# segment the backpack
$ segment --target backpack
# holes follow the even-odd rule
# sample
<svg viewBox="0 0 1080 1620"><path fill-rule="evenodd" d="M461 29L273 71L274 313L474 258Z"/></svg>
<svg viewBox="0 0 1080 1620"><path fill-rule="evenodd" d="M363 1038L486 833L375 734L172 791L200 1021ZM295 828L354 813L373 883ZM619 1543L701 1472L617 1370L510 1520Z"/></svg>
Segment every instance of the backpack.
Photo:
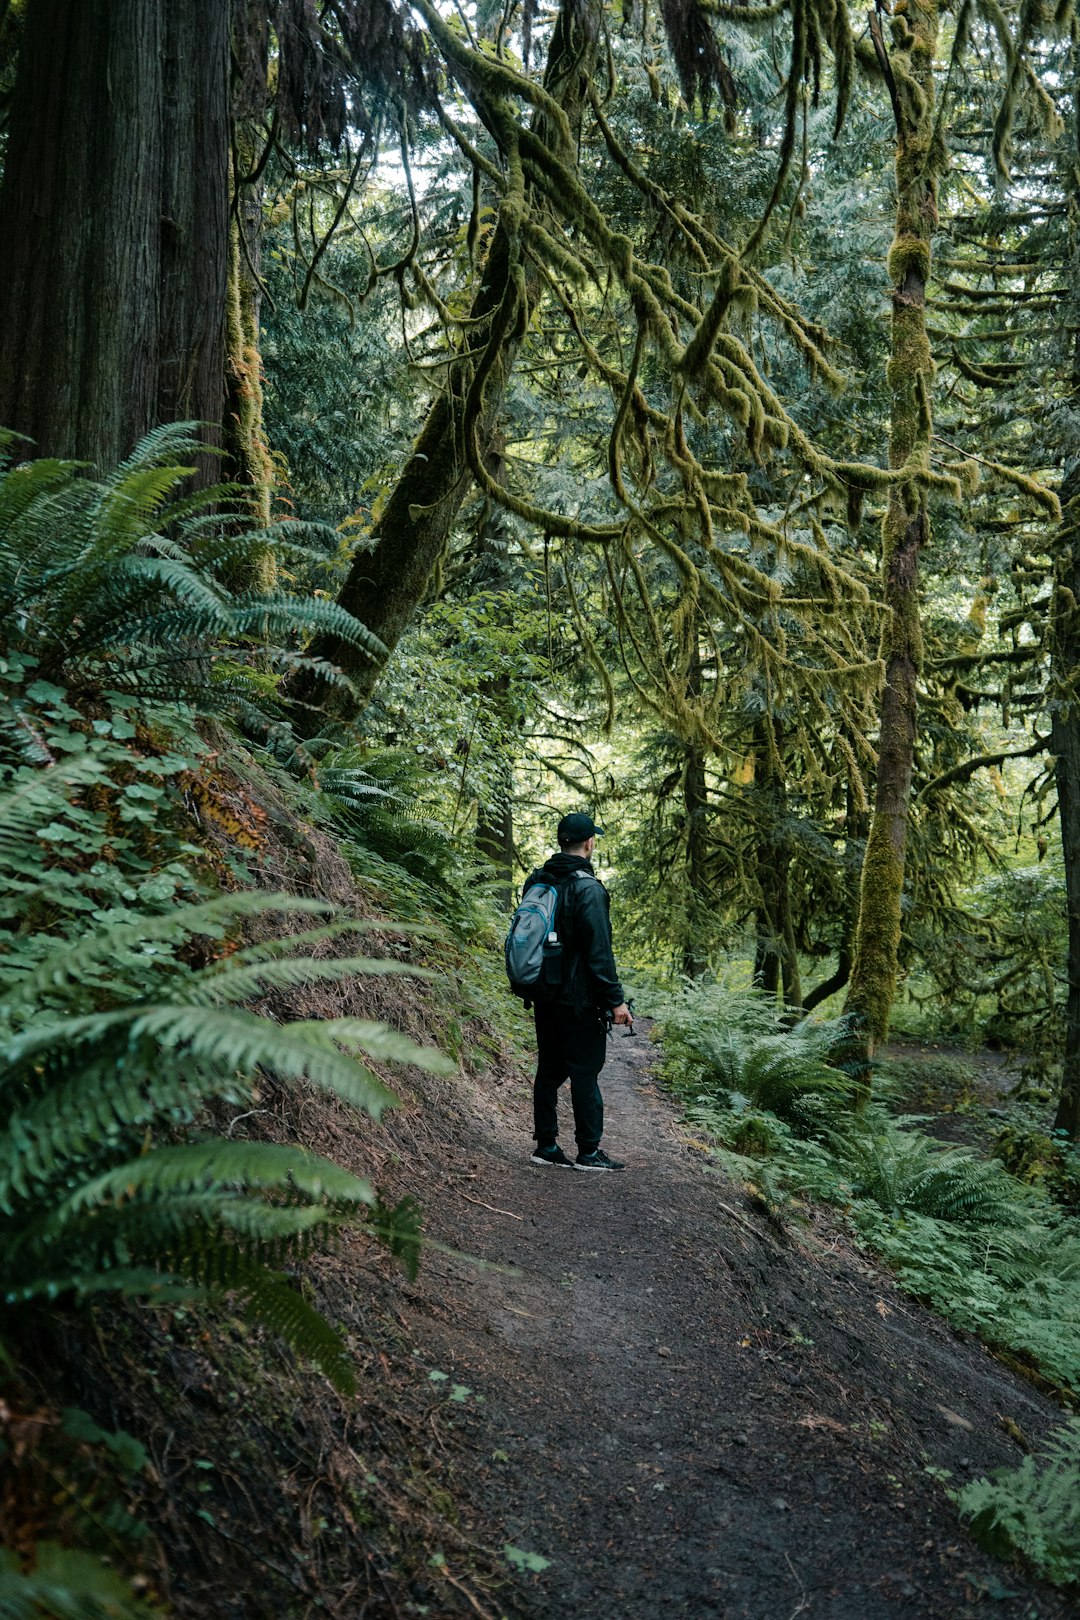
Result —
<svg viewBox="0 0 1080 1620"><path fill-rule="evenodd" d="M586 872L574 872L558 883L544 881L532 885L527 889L513 915L504 946L505 965L512 992L528 1002L558 1000L562 985L562 948L558 952L558 976L554 977L546 960L544 948L550 933L554 932L557 908L564 884L575 877L589 877Z"/></svg>

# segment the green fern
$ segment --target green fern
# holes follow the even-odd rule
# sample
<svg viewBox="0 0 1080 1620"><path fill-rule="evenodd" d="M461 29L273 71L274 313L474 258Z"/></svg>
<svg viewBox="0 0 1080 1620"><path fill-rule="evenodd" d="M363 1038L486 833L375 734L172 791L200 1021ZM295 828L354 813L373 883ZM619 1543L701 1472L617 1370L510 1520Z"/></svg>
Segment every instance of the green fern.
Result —
<svg viewBox="0 0 1080 1620"><path fill-rule="evenodd" d="M315 524L279 524L258 531L250 524L243 492L226 484L185 497L175 493L191 472L190 459L204 453L192 423L159 427L144 439L129 459L101 482L80 475L80 464L43 460L11 465L16 440L0 434L0 620L8 653L34 662L41 677L86 690L106 684L118 691L137 692L142 702L183 697L220 709L237 693L237 671L276 670L281 675L296 665L300 640L328 632L378 659L386 655L382 643L332 600L283 592L236 593L227 582L268 551L321 560L337 548L337 534ZM218 681L213 667L224 659L232 677ZM345 682L341 673L326 665L321 671L331 682ZM15 738L19 718L9 716L5 730Z"/></svg>
<svg viewBox="0 0 1080 1620"><path fill-rule="evenodd" d="M1014 1217L1019 1195L999 1167L958 1148L942 1148L924 1136L891 1129L880 1131L850 1131L838 1140L839 1151L852 1180L855 1196L872 1200L887 1212L913 1211L942 1220L974 1223L1003 1221Z"/></svg>
<svg viewBox="0 0 1080 1620"><path fill-rule="evenodd" d="M244 1103L259 1076L315 1086L376 1117L393 1099L370 1061L453 1071L447 1058L378 1023L354 1019L277 1023L244 1005L262 994L366 974L410 972L402 963L358 955L311 954L363 930L321 902L263 893L204 896L188 869L182 823L170 810L171 776L197 764L197 756L159 741L146 752L124 701L94 701L92 723L51 683L23 678L24 713L52 764L0 767L0 1289L10 1307L112 1291L161 1298L186 1290L233 1290L255 1317L282 1332L344 1389L352 1380L340 1338L279 1273L284 1261L368 1209L373 1229L412 1258L407 1231L389 1230L368 1183L304 1151L240 1139L175 1142L212 1099ZM258 942L193 968L192 954L205 956L249 921L274 914L303 925L294 936ZM143 504L157 498L147 479Z"/></svg>
<svg viewBox="0 0 1080 1620"><path fill-rule="evenodd" d="M838 1039L837 1024L804 1020L790 1029L778 1026L774 1007L757 992L693 986L677 996L661 997L655 1006L665 1039L667 1072L681 1091L723 1098L743 1097L783 1119L811 1128L824 1111L844 1101L851 1089L845 1077L829 1065L828 1058Z"/></svg>
<svg viewBox="0 0 1080 1620"><path fill-rule="evenodd" d="M24 1572L15 1553L0 1548L0 1615L3 1620L41 1620L45 1615L55 1620L150 1620L161 1613L135 1596L128 1582L92 1555L44 1541L35 1545L33 1568Z"/></svg>
<svg viewBox="0 0 1080 1620"><path fill-rule="evenodd" d="M1080 1585L1080 1517L1076 1508L1080 1499L1080 1419L1073 1418L1049 1440L1041 1462L1028 1455L1016 1469L1000 1469L963 1487L954 1496L976 1539L988 1550L1001 1557L1018 1552L1056 1585Z"/></svg>

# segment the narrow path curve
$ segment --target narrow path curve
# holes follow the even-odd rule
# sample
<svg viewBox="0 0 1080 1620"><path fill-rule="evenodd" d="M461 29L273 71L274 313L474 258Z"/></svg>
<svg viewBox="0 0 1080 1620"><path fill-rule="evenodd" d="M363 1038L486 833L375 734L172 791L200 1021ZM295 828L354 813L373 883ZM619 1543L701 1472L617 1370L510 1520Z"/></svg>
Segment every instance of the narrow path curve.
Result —
<svg viewBox="0 0 1080 1620"><path fill-rule="evenodd" d="M418 1283L407 1295L411 1324L433 1367L474 1391L447 1411L472 1442L474 1466L459 1486L514 1545L552 1561L505 1604L531 1620L573 1612L583 1620L653 1620L659 1613L746 1620L865 1620L963 1616L988 1602L1003 1620L1054 1620L1074 1611L1062 1596L987 1558L966 1538L928 1465L949 1470L955 1482L1021 1457L1000 1423L1007 1416L1035 1441L1062 1415L1030 1386L905 1297L823 1217L784 1240L682 1139L672 1105L649 1081L652 1043L642 1034L614 1037L603 1082L608 1118L605 1147L629 1164L625 1174L589 1175L529 1165L529 1093L515 1081L504 1106L447 1154L443 1195L426 1199L430 1235L488 1265L429 1251ZM562 1140L573 1142L568 1106Z"/></svg>

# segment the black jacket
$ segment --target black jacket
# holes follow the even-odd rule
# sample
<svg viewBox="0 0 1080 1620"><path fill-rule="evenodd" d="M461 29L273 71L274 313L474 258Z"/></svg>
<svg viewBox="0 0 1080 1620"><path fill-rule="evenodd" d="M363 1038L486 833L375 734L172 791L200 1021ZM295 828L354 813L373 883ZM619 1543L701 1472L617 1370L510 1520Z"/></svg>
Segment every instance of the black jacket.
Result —
<svg viewBox="0 0 1080 1620"><path fill-rule="evenodd" d="M613 952L609 897L603 884L595 876L591 863L585 857L559 853L531 873L524 886L523 893L536 883L551 882L562 885L554 926L563 944L563 987L559 1002L579 1010L592 1006L613 1010L626 999L619 979ZM587 874L587 881L572 876L577 870Z"/></svg>

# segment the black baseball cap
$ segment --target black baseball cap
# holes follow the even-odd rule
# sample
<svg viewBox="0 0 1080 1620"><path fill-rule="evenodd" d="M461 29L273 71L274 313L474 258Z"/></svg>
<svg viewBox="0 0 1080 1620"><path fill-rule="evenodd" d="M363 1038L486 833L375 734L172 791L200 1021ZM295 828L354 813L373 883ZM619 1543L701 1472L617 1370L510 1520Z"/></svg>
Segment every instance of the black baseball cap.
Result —
<svg viewBox="0 0 1080 1620"><path fill-rule="evenodd" d="M565 815L560 821L557 828L557 840L560 845L572 845L582 843L592 836L602 834L604 829L596 824L589 815L578 812Z"/></svg>

